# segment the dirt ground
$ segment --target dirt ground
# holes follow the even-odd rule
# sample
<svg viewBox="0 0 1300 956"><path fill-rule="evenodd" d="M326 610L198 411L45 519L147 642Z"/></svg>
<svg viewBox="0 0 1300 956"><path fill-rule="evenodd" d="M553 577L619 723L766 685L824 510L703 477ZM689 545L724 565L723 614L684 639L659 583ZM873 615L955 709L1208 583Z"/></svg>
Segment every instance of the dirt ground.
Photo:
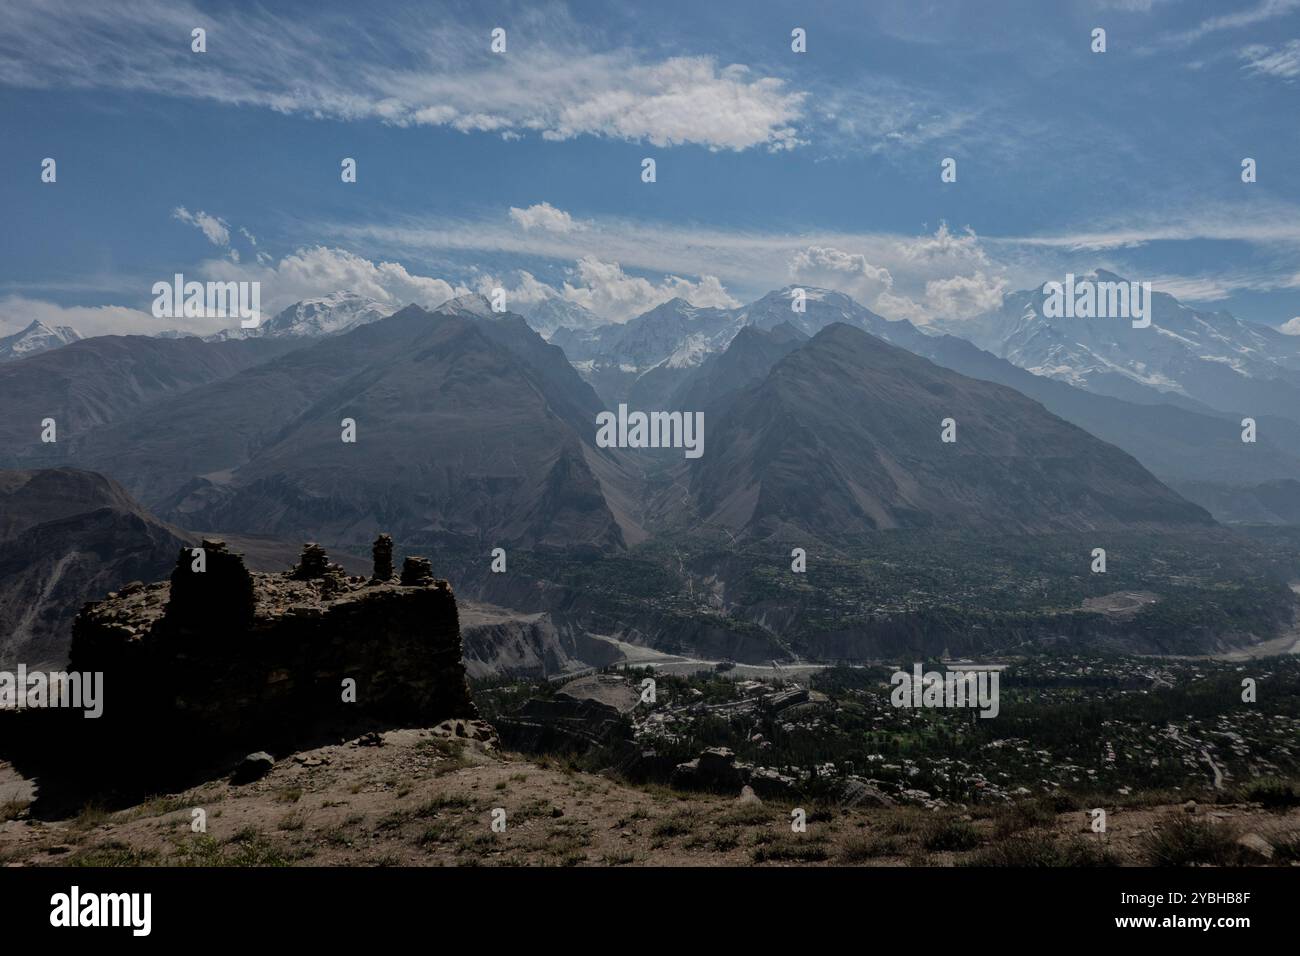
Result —
<svg viewBox="0 0 1300 956"><path fill-rule="evenodd" d="M481 742L450 739L432 730L402 730L383 733L381 746L357 741L306 751L279 761L260 781L236 786L223 779L111 813L89 805L75 819L41 820L17 793L9 767L9 798L0 799L0 861L9 866L38 865L673 865L1078 865L1171 862L1295 865L1300 808L1271 811L1254 804L1162 805L1111 809L1104 836L1091 831L1087 811L1057 813L1040 802L1015 808L805 807L806 832L792 832L792 806L752 797L680 793L656 786L637 787L569 768L565 762L500 753ZM492 824L495 808L505 810L505 830L495 833ZM207 832L195 832L196 810L201 810Z"/></svg>

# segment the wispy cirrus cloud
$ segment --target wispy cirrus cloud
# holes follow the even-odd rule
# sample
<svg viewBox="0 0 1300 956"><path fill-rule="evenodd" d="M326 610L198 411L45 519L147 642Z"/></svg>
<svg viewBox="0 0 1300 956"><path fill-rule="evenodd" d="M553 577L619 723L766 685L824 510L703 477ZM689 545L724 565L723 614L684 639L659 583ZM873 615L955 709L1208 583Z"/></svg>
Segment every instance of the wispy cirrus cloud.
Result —
<svg viewBox="0 0 1300 956"><path fill-rule="evenodd" d="M0 84L23 88L113 89L185 97L343 120L369 119L399 126L427 125L512 136L533 134L552 141L592 136L670 146L692 143L716 150L789 149L801 143L798 129L806 93L789 88L783 79L708 56L658 57L624 47L603 51L588 49L577 39L584 31L552 29L542 35L544 16L519 15L520 26L502 54L489 53L489 33L449 25L433 11L407 10L402 15L359 23L325 16L308 23L261 8L235 10L147 0L111 5L15 0L0 7ZM190 31L197 26L207 30L207 53L191 52Z"/></svg>
<svg viewBox="0 0 1300 956"><path fill-rule="evenodd" d="M1228 31L1240 30L1286 16L1300 9L1300 0L1262 0L1249 8L1216 15L1204 18L1190 28L1168 33L1158 38L1152 48L1185 47L1212 35Z"/></svg>
<svg viewBox="0 0 1300 956"><path fill-rule="evenodd" d="M822 151L844 156L852 151L907 153L963 139L1001 145L1016 128L1011 116L993 117L989 104L956 103L942 87L930 89L873 72L859 72L849 83L813 72L796 82L788 73L703 52L668 56L635 47L624 37L604 37L558 2L515 11L509 18L507 53L491 54L488 31L457 24L417 6L368 20L347 19L325 12L306 20L261 7L210 7L186 1L139 0L111 7L64 0L10 0L0 7L0 86L33 89L101 89L195 99L340 121L374 121L397 127L441 127L514 139L532 135L549 142L588 136L665 147L695 145L716 151L786 151L814 143ZM207 53L192 53L189 34L196 26L207 30Z"/></svg>
<svg viewBox="0 0 1300 956"><path fill-rule="evenodd" d="M177 220L194 226L199 229L212 244L221 247L228 247L230 243L230 232L229 225L222 219L200 210L192 214L185 206L180 206L173 209L172 217Z"/></svg>
<svg viewBox="0 0 1300 956"><path fill-rule="evenodd" d="M1244 69L1253 74L1269 76L1289 81L1300 77L1300 40L1292 39L1279 46L1256 44L1245 47L1238 53L1244 64Z"/></svg>
<svg viewBox="0 0 1300 956"><path fill-rule="evenodd" d="M954 231L942 223L934 231L919 234L819 231L801 233L707 229L694 225L597 217L584 221L584 230L559 233L511 228L490 217L475 221L443 221L433 226L415 218L383 223L317 223L311 229L341 245L377 250L396 258L501 256L517 260L548 261L567 270L567 278L556 286L560 294L613 321L622 321L676 295L698 305L733 304L793 282L838 289L890 316L925 322L960 302L989 302L989 289L1002 289L1008 281L1002 268L988 256L978 237L970 228Z"/></svg>

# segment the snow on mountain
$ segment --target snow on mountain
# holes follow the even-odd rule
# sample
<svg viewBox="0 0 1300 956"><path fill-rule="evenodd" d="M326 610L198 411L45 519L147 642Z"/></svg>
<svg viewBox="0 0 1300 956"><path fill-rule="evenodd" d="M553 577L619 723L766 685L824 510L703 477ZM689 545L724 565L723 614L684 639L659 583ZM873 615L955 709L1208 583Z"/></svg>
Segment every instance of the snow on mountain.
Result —
<svg viewBox="0 0 1300 956"><path fill-rule="evenodd" d="M725 351L740 330L750 325L766 332L787 325L789 333L808 338L835 322L845 323L906 347L915 337L924 335L908 322L889 322L840 292L803 286L805 296L797 301L795 286L770 292L753 303L734 309L696 307L680 297L670 300L623 324L609 324L586 330L561 328L552 335L551 343L560 346L586 380L610 403L625 398L647 402L663 401L690 373L710 357Z"/></svg>
<svg viewBox="0 0 1300 956"><path fill-rule="evenodd" d="M737 310L739 323L768 331L782 324L789 324L805 336L812 337L830 324L842 322L875 334L887 324L886 320L867 309L845 294L822 288L789 286L769 293L758 300ZM803 289L802 311L796 311L796 289Z"/></svg>
<svg viewBox="0 0 1300 956"><path fill-rule="evenodd" d="M678 352L690 340L694 340L696 353L724 349L740 326L732 310L694 307L682 298L674 298L627 322L613 344L613 357L621 364L643 369L656 365Z"/></svg>
<svg viewBox="0 0 1300 956"><path fill-rule="evenodd" d="M1196 310L1163 293L1153 292L1150 298L1150 326L1135 328L1130 318L1047 317L1044 306L1047 297L1040 288L1008 294L999 310L973 319L940 323L945 330L966 339L1028 371L1113 397L1142 401L1190 401L1227 411L1279 414L1294 418L1300 409L1300 341L1269 327L1240 320L1228 313ZM1102 269L1074 280L1117 283L1129 281Z"/></svg>
<svg viewBox="0 0 1300 956"><path fill-rule="evenodd" d="M547 296L535 304L523 308L519 310L531 328L548 341L561 328L580 330L591 330L605 324L604 320L584 307L553 294Z"/></svg>
<svg viewBox="0 0 1300 956"><path fill-rule="evenodd" d="M168 329L153 334L154 338L168 339L201 338L197 333L182 330Z"/></svg>
<svg viewBox="0 0 1300 956"><path fill-rule="evenodd" d="M239 338L263 337L270 338L305 338L335 335L386 317L397 310L394 306L348 291L338 291L322 297L306 299L286 308L273 318L250 330L239 328L225 329L207 339L218 341Z"/></svg>
<svg viewBox="0 0 1300 956"><path fill-rule="evenodd" d="M14 361L80 340L84 337L73 328L65 326L50 327L35 319L24 329L11 335L0 338L0 362Z"/></svg>
<svg viewBox="0 0 1300 956"><path fill-rule="evenodd" d="M469 293L451 299L437 307L433 312L443 314L482 318L489 318L495 315L490 301L483 295L476 293Z"/></svg>

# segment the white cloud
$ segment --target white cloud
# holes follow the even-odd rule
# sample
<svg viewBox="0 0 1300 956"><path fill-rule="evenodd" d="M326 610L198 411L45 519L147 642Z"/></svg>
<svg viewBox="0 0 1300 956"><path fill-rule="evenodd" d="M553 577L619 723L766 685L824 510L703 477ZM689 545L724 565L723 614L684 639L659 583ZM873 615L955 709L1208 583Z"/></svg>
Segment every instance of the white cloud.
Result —
<svg viewBox="0 0 1300 956"><path fill-rule="evenodd" d="M901 244L902 254L910 261L934 264L941 263L954 266L979 265L989 265L989 259L973 228L967 227L960 233L953 233L945 222L941 222L934 234L910 238Z"/></svg>
<svg viewBox="0 0 1300 956"><path fill-rule="evenodd" d="M869 243L888 264L875 265L866 255L823 246L811 246L798 252L790 261L790 274L794 280L836 289L890 319L906 319L917 324L927 324L937 319L963 319L998 307L1009 283L1001 268L990 259L974 231L969 228L955 234L943 222L934 233L915 237L893 237L890 248L883 247L876 239Z"/></svg>
<svg viewBox="0 0 1300 956"><path fill-rule="evenodd" d="M1290 80L1300 76L1300 40L1293 39L1276 48L1261 44L1247 46L1240 51L1240 58L1245 61L1245 69L1249 72Z"/></svg>
<svg viewBox="0 0 1300 956"><path fill-rule="evenodd" d="M965 319L994 309L1001 305L1003 295L1007 291L1005 280L987 276L981 271L969 276L955 276L944 279L932 280L926 283L926 309L934 318Z"/></svg>
<svg viewBox="0 0 1300 956"><path fill-rule="evenodd" d="M591 32L556 8L520 12L514 18L513 41L506 55L488 55L486 30L453 25L437 11L416 9L366 22L280 16L263 8L223 9L217 17L182 1L143 0L111 7L64 0L10 0L0 7L0 84L24 88L106 88L196 98L342 120L373 119L395 125L435 125L514 138L527 133L558 141L586 135L664 146L692 143L716 150L787 149L798 144L805 93L788 89L784 80L706 56L661 57L624 47L601 53L582 45ZM208 24L208 54L192 55L187 39L194 24Z"/></svg>
<svg viewBox="0 0 1300 956"><path fill-rule="evenodd" d="M519 308L533 305L550 298L560 298L559 292L549 285L540 281L531 272L520 270L516 273L517 279L513 286L506 281L491 275L483 275L475 282L475 291L490 298L495 289L500 288L506 292L506 300L511 310L518 311Z"/></svg>
<svg viewBox="0 0 1300 956"><path fill-rule="evenodd" d="M1300 335L1300 316L1296 316L1280 326L1278 330L1287 335Z"/></svg>
<svg viewBox="0 0 1300 956"><path fill-rule="evenodd" d="M268 317L300 300L348 290L399 308L413 302L430 309L471 290L466 286L412 273L399 263L386 261L375 262L338 248L316 246L299 249L276 262L263 254L256 263L215 257L182 272L188 281L260 281L260 295L263 317ZM229 319L155 318L149 310L110 305L94 307L66 306L12 294L0 302L0 334L16 331L38 318L48 325L70 325L86 336L112 334L150 334L173 329L207 336L231 325ZM140 296L149 295L154 281L171 281L171 274L140 282Z"/></svg>
<svg viewBox="0 0 1300 956"><path fill-rule="evenodd" d="M211 215L201 210L196 213L191 213L183 205L172 210L172 218L199 228L212 244L222 247L228 247L230 243L230 234L229 225L223 219Z"/></svg>
<svg viewBox="0 0 1300 956"><path fill-rule="evenodd" d="M1253 26L1286 15L1300 7L1300 0L1263 0L1249 9L1208 17L1192 28L1160 38L1157 45L1187 45L1215 33Z"/></svg>
<svg viewBox="0 0 1300 956"><path fill-rule="evenodd" d="M510 207L509 214L512 219L525 230L540 229L544 231L558 233L568 233L581 228L581 224L575 222L570 214L545 202L524 208Z"/></svg>
<svg viewBox="0 0 1300 956"><path fill-rule="evenodd" d="M197 278L205 280L237 280L260 281L263 313L273 313L302 299L347 290L399 307L412 303L433 308L456 296L471 292L467 286L450 284L443 279L412 274L400 263L385 261L375 262L345 250L323 246L301 248L274 264L263 262L242 265L224 260L214 260L204 263Z"/></svg>
<svg viewBox="0 0 1300 956"><path fill-rule="evenodd" d="M889 317L906 317L925 322L936 316L935 305L958 305L958 287L938 286L927 296L927 282L966 276L972 293L983 284L1006 281L1004 264L993 261L972 229L954 232L945 224L922 236L881 233L817 233L796 237L787 232L757 233L711 229L695 225L594 218L568 234L506 228L492 221L427 224L414 220L396 225L317 224L319 231L367 248L381 248L396 256L409 256L422 249L467 256L481 253L579 263L578 278L561 294L614 321L622 321L677 294L697 305L734 305L736 293L755 297L792 280L841 290ZM1043 281L1030 260L1020 270L1027 286ZM664 282L654 283L623 271L666 274ZM1056 259L1056 253L1045 249L1036 259ZM1046 275L1059 271L1054 263Z"/></svg>
<svg viewBox="0 0 1300 956"><path fill-rule="evenodd" d="M698 307L733 307L741 304L727 292L720 281L714 276L702 276L697 283L671 274L658 283L625 273L619 263L588 256L576 262L574 282L565 282L561 291L564 297L613 322L623 322L675 297L680 297Z"/></svg>
<svg viewBox="0 0 1300 956"><path fill-rule="evenodd" d="M953 107L950 92L932 94L911 84L903 84L874 75L848 85L842 84L819 92L811 107L826 129L828 138L846 152L860 152L864 147L871 152L880 153L899 149L910 150L936 143L953 142L960 136L975 135L988 136L991 122L977 110Z"/></svg>
<svg viewBox="0 0 1300 956"><path fill-rule="evenodd" d="M888 269L872 265L864 255L848 253L832 247L810 246L794 254L789 265L789 273L792 281L834 289L849 295L861 303L870 306L879 296L893 287L893 279Z"/></svg>
<svg viewBox="0 0 1300 956"><path fill-rule="evenodd" d="M149 312L116 305L94 306L64 306L44 300L12 295L0 299L0 336L11 334L38 320L49 326L71 326L84 336L115 334L151 334L176 327L177 319L157 319Z"/></svg>

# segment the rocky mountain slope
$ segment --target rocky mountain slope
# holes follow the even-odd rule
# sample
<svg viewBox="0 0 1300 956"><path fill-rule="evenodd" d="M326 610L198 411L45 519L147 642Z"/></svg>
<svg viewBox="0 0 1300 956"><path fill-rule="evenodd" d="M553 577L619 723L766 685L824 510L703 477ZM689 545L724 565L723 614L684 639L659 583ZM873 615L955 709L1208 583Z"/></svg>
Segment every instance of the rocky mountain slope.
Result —
<svg viewBox="0 0 1300 956"><path fill-rule="evenodd" d="M780 531L819 535L853 534L881 528L932 527L1032 532L1143 526L1195 527L1211 523L1208 514L1165 488L1131 457L1054 416L1015 391L953 373L848 325L831 325L775 365L767 377L737 395L711 430L708 455L689 468L688 482L701 521L752 534ZM955 419L957 441L948 445L940 440L941 421Z"/></svg>
<svg viewBox="0 0 1300 956"><path fill-rule="evenodd" d="M1246 490L1262 480L1285 482L1300 479L1300 430L1292 419L1259 415L1255 443L1241 442L1241 412L1219 410L1177 394L1134 384L1128 401L1020 368L956 335L924 332L905 321L887 321L838 293L809 289L804 323L819 327L843 315L853 316L853 324L881 338L961 374L1005 385L1043 404L1052 413L1131 454L1158 477L1226 521L1276 521L1273 510L1237 507ZM727 351L713 355L691 371L667 400L667 408L702 408L711 392L731 393L765 373L780 355L758 352L738 336ZM798 335L791 323L776 324L792 314L785 290L768 295L745 311L758 319L748 330L769 326ZM744 357L727 355L731 347L745 347ZM731 366L743 362L746 370L737 372Z"/></svg>
<svg viewBox="0 0 1300 956"><path fill-rule="evenodd" d="M26 463L85 465L76 458L75 448L78 437L124 419L147 406L239 372L291 348L293 343L266 341L207 343L195 338L166 339L135 335L94 337L0 366L0 466L16 467ZM57 442L41 442L44 419L55 419Z"/></svg>
<svg viewBox="0 0 1300 956"><path fill-rule="evenodd" d="M117 482L96 473L67 468L30 471L0 471L0 665L23 661L30 667L46 664L65 665L73 618L86 600L96 599L134 580L151 580L163 574L187 540L184 534L164 524L136 504Z"/></svg>
<svg viewBox="0 0 1300 956"><path fill-rule="evenodd" d="M188 392L85 439L77 454L123 480L142 501L185 526L361 545L379 525L399 536L443 537L485 548L512 546L600 549L623 546L623 533L602 492L610 458L591 447L599 401L556 350L547 345L516 316L494 314L481 297L449 302L432 313L415 306ZM356 442L343 442L345 418L356 423Z"/></svg>

